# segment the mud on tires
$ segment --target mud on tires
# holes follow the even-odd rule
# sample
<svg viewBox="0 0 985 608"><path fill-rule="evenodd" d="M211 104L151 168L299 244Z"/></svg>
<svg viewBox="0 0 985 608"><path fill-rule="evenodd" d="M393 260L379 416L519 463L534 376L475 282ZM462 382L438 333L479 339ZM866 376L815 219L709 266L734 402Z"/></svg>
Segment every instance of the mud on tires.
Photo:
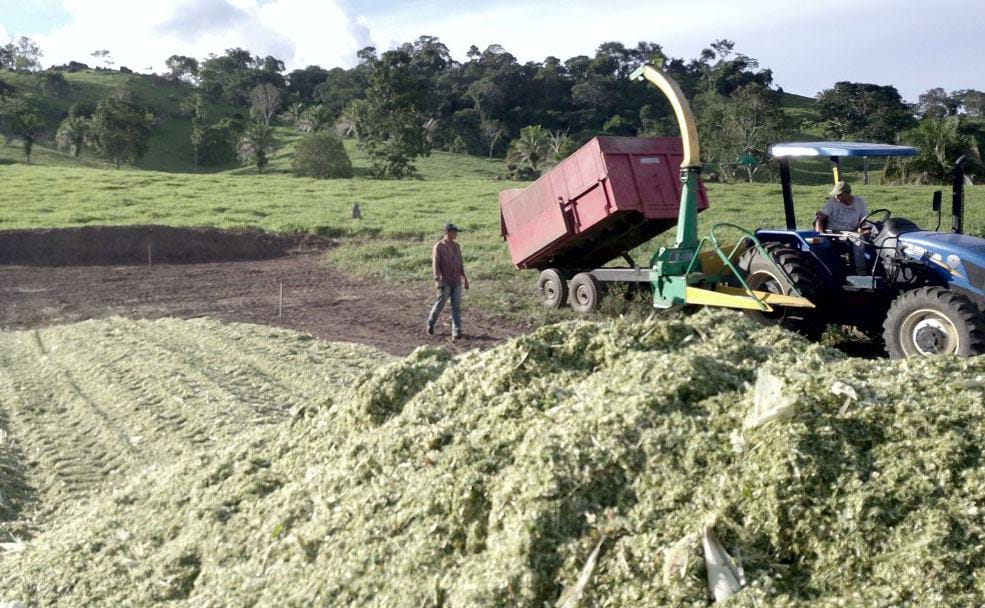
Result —
<svg viewBox="0 0 985 608"><path fill-rule="evenodd" d="M746 311L747 315L763 325L777 325L802 335L812 340L819 340L825 329L825 325L814 308L774 307L773 312ZM818 304L816 297L820 289L821 282L813 268L791 247L776 243L767 243L762 246L777 265L787 272L800 294ZM740 255L737 265L749 287L755 290L786 294L791 292L786 280L771 261L767 259L754 247L750 247Z"/></svg>
<svg viewBox="0 0 985 608"><path fill-rule="evenodd" d="M885 319L883 335L888 355L893 359L940 354L953 354L966 357L985 353L985 316L970 299L965 296L941 287L923 287L902 293L894 300Z"/></svg>

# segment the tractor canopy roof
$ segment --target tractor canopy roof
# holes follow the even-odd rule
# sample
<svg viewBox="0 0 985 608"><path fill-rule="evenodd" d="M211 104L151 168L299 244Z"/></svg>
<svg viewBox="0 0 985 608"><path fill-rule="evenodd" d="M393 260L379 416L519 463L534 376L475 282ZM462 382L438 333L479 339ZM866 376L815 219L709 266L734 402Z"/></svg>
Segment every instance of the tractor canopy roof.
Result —
<svg viewBox="0 0 985 608"><path fill-rule="evenodd" d="M912 147L875 143L853 142L791 142L774 144L770 148L771 157L878 157L901 156L914 156L918 154L918 150Z"/></svg>

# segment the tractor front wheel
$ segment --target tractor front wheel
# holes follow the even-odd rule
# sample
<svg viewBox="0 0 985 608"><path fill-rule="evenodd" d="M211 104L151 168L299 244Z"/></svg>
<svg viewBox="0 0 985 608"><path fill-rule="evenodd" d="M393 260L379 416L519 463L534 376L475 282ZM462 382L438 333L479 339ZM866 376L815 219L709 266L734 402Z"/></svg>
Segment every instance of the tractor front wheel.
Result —
<svg viewBox="0 0 985 608"><path fill-rule="evenodd" d="M738 266L748 286L754 290L787 295L793 294L789 282L782 272L778 271L777 265L784 270L802 296L808 298L817 305L816 296L819 291L820 279L798 252L790 247L776 243L766 243L764 248L771 259L764 257L756 247L750 247L739 257ZM763 325L778 325L813 340L819 340L826 326L819 319L815 309L775 306L772 312L747 311L748 315Z"/></svg>
<svg viewBox="0 0 985 608"><path fill-rule="evenodd" d="M579 273L574 276L570 285L570 298L572 308L581 314L586 314L596 311L601 303L602 291L599 283L590 273Z"/></svg>
<svg viewBox="0 0 985 608"><path fill-rule="evenodd" d="M547 269L541 272L538 282L538 291L540 295L542 305L546 308L551 309L559 309L566 305L568 301L568 286L558 269Z"/></svg>
<svg viewBox="0 0 985 608"><path fill-rule="evenodd" d="M973 302L965 296L940 287L923 287L903 293L892 302L884 324L884 336L887 352L892 359L900 359L915 356L950 354L966 357L985 353L985 319Z"/></svg>

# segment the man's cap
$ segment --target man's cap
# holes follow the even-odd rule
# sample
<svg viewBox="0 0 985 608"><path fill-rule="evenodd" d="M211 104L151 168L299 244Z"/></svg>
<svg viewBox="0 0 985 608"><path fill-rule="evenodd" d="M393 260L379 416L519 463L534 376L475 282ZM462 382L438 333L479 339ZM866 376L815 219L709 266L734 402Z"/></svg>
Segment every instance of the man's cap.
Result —
<svg viewBox="0 0 985 608"><path fill-rule="evenodd" d="M462 232L462 230L454 224L452 223L446 223L443 229L443 232L447 233L452 231L457 232Z"/></svg>
<svg viewBox="0 0 985 608"><path fill-rule="evenodd" d="M851 194L852 190L850 184L844 181L840 181L835 184L833 190L829 194L829 196L835 197L843 193Z"/></svg>

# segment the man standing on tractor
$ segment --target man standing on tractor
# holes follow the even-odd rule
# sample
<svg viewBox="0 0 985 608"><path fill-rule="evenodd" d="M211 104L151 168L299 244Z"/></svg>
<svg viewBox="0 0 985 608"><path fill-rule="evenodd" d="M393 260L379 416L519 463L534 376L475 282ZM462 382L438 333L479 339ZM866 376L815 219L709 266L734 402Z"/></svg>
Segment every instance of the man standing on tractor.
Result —
<svg viewBox="0 0 985 608"><path fill-rule="evenodd" d="M426 330L428 335L433 335L436 321L447 300L451 300L452 318L452 339L459 339L463 337L461 323L461 315L460 308L462 289L469 289L469 282L465 275L460 245L455 242L460 229L454 223L449 223L444 226L442 239L434 246L432 259L433 277L437 291L437 297L428 316Z"/></svg>
<svg viewBox="0 0 985 608"><path fill-rule="evenodd" d="M861 196L853 196L850 184L840 180L829 194L830 197L816 214L815 229L818 232L832 231L837 232L858 232L860 239L867 233L868 229L861 226L862 220L868 216L867 204ZM855 241L850 239L849 243L856 272L859 275L866 275L865 250L861 240Z"/></svg>

